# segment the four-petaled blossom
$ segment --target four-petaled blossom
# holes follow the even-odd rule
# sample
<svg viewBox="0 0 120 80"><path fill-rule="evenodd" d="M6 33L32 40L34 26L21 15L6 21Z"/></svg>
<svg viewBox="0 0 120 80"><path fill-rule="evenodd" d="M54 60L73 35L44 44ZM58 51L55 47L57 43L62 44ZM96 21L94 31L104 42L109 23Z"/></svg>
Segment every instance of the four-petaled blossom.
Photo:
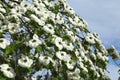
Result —
<svg viewBox="0 0 120 80"><path fill-rule="evenodd" d="M53 62L52 58L48 56L40 56L39 59L40 63L44 64L42 65L47 65L51 62Z"/></svg>
<svg viewBox="0 0 120 80"><path fill-rule="evenodd" d="M86 37L85 38L86 41L91 44L95 44L95 37L92 35L94 34L88 33Z"/></svg>
<svg viewBox="0 0 120 80"><path fill-rule="evenodd" d="M71 31L66 30L67 35L71 38L74 43L76 39L76 38L75 34Z"/></svg>
<svg viewBox="0 0 120 80"><path fill-rule="evenodd" d="M67 71L67 73L69 77L70 80L80 80L80 76L79 75L80 73L80 69L77 68L73 71Z"/></svg>
<svg viewBox="0 0 120 80"><path fill-rule="evenodd" d="M0 67L0 71L3 72L4 76L8 77L9 78L14 78L16 76L16 72L15 74L14 69L7 64L1 64Z"/></svg>
<svg viewBox="0 0 120 80"><path fill-rule="evenodd" d="M15 34L15 33L19 32L20 25L15 23L9 23L7 26L7 28L11 34Z"/></svg>
<svg viewBox="0 0 120 80"><path fill-rule="evenodd" d="M55 16L54 21L54 23L57 24L63 24L64 22L64 21L60 14L59 13Z"/></svg>
<svg viewBox="0 0 120 80"><path fill-rule="evenodd" d="M4 38L0 38L0 48L4 49L8 46L10 45L10 41L8 41L8 40Z"/></svg>
<svg viewBox="0 0 120 80"><path fill-rule="evenodd" d="M67 68L71 70L75 67L76 63L75 61L71 60L69 61L67 61L66 66L67 64Z"/></svg>
<svg viewBox="0 0 120 80"><path fill-rule="evenodd" d="M71 43L69 43L65 41L63 43L63 47L67 49L68 50L72 51L74 48L73 44Z"/></svg>
<svg viewBox="0 0 120 80"><path fill-rule="evenodd" d="M19 60L18 58L18 63L21 67L26 68L30 68L33 63L33 60L31 59L27 56L22 56Z"/></svg>
<svg viewBox="0 0 120 80"><path fill-rule="evenodd" d="M47 33L54 34L55 30L54 32L54 27L50 24L48 24L43 27L43 28Z"/></svg>
<svg viewBox="0 0 120 80"><path fill-rule="evenodd" d="M35 33L33 36L33 40L32 38L27 44L29 47L34 48L35 48L41 44L42 44L41 40L39 38Z"/></svg>
<svg viewBox="0 0 120 80"><path fill-rule="evenodd" d="M65 61L69 61L71 57L70 58L70 54L69 56L66 52L62 51L58 51L57 53L56 51L56 56L61 60Z"/></svg>
<svg viewBox="0 0 120 80"><path fill-rule="evenodd" d="M63 42L62 38L58 37L57 36L54 40L55 45L57 46L59 50L63 49Z"/></svg>
<svg viewBox="0 0 120 80"><path fill-rule="evenodd" d="M40 19L35 15L32 14L30 17L31 17L31 19L35 20L35 23L36 21L39 25L44 26L45 24L45 22Z"/></svg>

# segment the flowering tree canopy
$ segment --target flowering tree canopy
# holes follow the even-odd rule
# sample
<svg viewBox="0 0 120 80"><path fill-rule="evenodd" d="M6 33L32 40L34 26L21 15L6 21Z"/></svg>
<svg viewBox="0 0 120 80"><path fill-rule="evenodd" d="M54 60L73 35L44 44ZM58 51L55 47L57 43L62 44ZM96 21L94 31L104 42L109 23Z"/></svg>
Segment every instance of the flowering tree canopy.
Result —
<svg viewBox="0 0 120 80"><path fill-rule="evenodd" d="M110 55L114 58L112 59L117 59L119 58L118 53L114 47L114 46L108 49L105 48L103 44L99 38L99 35L96 33L91 33L87 28L87 24L83 19L78 16L65 0L0 0L0 80L109 80L109 79L105 74L106 67L108 63L108 56Z"/></svg>

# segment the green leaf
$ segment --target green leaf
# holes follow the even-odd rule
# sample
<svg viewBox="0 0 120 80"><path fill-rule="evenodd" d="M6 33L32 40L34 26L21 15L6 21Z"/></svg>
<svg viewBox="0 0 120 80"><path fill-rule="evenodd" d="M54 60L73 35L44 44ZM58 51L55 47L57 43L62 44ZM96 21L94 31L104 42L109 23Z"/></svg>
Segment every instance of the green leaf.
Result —
<svg viewBox="0 0 120 80"><path fill-rule="evenodd" d="M13 49L10 47L6 47L5 53L5 57L6 56L12 53Z"/></svg>
<svg viewBox="0 0 120 80"><path fill-rule="evenodd" d="M16 23L16 19L13 17L8 20L12 23Z"/></svg>
<svg viewBox="0 0 120 80"><path fill-rule="evenodd" d="M90 31L86 28L85 28L82 30L86 33L90 33Z"/></svg>
<svg viewBox="0 0 120 80"><path fill-rule="evenodd" d="M42 47L40 46L39 45L36 49L37 52L40 53L42 52Z"/></svg>
<svg viewBox="0 0 120 80"><path fill-rule="evenodd" d="M6 8L6 13L7 13L11 12L10 8Z"/></svg>
<svg viewBox="0 0 120 80"><path fill-rule="evenodd" d="M24 39L20 41L17 41L13 42L10 46L6 47L5 52L5 56L7 56L14 53L14 51L16 51L20 44L21 44L26 41L28 41L28 39Z"/></svg>
<svg viewBox="0 0 120 80"><path fill-rule="evenodd" d="M0 73L0 80L7 80L7 78L5 78L5 77L2 73L1 71Z"/></svg>
<svg viewBox="0 0 120 80"><path fill-rule="evenodd" d="M27 10L25 14L27 15L25 16L31 16L29 15L34 14L34 12L30 10Z"/></svg>
<svg viewBox="0 0 120 80"><path fill-rule="evenodd" d="M72 59L73 61L77 61L78 59L76 56L72 56Z"/></svg>

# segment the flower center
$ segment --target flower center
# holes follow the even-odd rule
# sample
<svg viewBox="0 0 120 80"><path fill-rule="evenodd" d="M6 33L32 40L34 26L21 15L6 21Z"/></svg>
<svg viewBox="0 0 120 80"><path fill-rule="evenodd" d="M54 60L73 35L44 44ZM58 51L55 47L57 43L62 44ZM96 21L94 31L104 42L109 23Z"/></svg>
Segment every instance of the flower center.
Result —
<svg viewBox="0 0 120 80"><path fill-rule="evenodd" d="M26 63L27 61L25 58L24 62Z"/></svg>
<svg viewBox="0 0 120 80"><path fill-rule="evenodd" d="M92 37L88 37L91 39L92 39Z"/></svg>
<svg viewBox="0 0 120 80"><path fill-rule="evenodd" d="M72 8L69 9L72 10Z"/></svg>
<svg viewBox="0 0 120 80"><path fill-rule="evenodd" d="M48 59L47 55L45 58L46 59Z"/></svg>
<svg viewBox="0 0 120 80"><path fill-rule="evenodd" d="M57 18L54 19L57 20Z"/></svg>
<svg viewBox="0 0 120 80"><path fill-rule="evenodd" d="M69 60L69 64L72 64L71 60L70 62Z"/></svg>
<svg viewBox="0 0 120 80"><path fill-rule="evenodd" d="M62 44L60 41L59 44Z"/></svg>
<svg viewBox="0 0 120 80"><path fill-rule="evenodd" d="M68 46L71 46L69 45L71 44L67 43Z"/></svg>
<svg viewBox="0 0 120 80"><path fill-rule="evenodd" d="M7 71L10 71L10 68L7 68Z"/></svg>
<svg viewBox="0 0 120 80"><path fill-rule="evenodd" d="M37 8L38 11L41 11L39 10L41 9Z"/></svg>
<svg viewBox="0 0 120 80"><path fill-rule="evenodd" d="M4 42L2 41L4 40L0 40L0 43Z"/></svg>
<svg viewBox="0 0 120 80"><path fill-rule="evenodd" d="M33 41L32 39L32 42L36 42L35 38Z"/></svg>
<svg viewBox="0 0 120 80"><path fill-rule="evenodd" d="M63 55L65 54L61 53L62 56L65 56Z"/></svg>
<svg viewBox="0 0 120 80"><path fill-rule="evenodd" d="M12 27L12 30L15 30L15 27Z"/></svg>
<svg viewBox="0 0 120 80"><path fill-rule="evenodd" d="M34 7L37 7L37 5L34 5Z"/></svg>
<svg viewBox="0 0 120 80"><path fill-rule="evenodd" d="M19 11L20 10L16 10L17 14Z"/></svg>
<svg viewBox="0 0 120 80"><path fill-rule="evenodd" d="M49 27L49 29L52 29L52 27Z"/></svg>
<svg viewBox="0 0 120 80"><path fill-rule="evenodd" d="M24 7L27 7L29 5L25 4Z"/></svg>

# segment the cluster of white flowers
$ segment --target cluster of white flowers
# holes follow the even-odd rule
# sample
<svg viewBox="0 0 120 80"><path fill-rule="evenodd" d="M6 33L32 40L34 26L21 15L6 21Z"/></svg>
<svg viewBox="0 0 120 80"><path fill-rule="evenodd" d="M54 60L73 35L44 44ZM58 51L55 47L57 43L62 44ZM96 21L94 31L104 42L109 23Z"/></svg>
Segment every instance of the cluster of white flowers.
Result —
<svg viewBox="0 0 120 80"><path fill-rule="evenodd" d="M104 80L108 79L104 77L105 73L106 67L108 63L108 52L109 52L111 56L115 56L119 53L114 49L116 48L113 47L107 50L100 39L99 40L99 35L96 33L90 33L88 29L87 28L87 24L83 19L78 16L65 0L11 0L6 0L5 2L3 1L4 0L0 1L0 50L4 53L1 55L5 58L3 62L0 58L0 70L4 75L5 76L9 78L13 78L17 75L21 74L21 77L28 79L36 80L36 79L40 77L33 77L35 73L36 72L43 69L44 68L50 70L51 74L50 77L46 72L46 77L45 75L46 80L48 80L51 78L55 79L56 77L61 80L72 80L87 80L91 79L98 80ZM10 34L12 42L9 41L5 38L1 38L3 34L5 34L6 33ZM4 63L8 63L15 66L15 69L14 69L7 64L2 64ZM21 71L18 71L22 69L18 69L20 68L25 69L25 73ZM34 50L35 51L31 52L33 48ZM17 71L13 72L15 71L14 70L19 70ZM117 59L118 59L118 55L117 55ZM112 58L116 59L116 57ZM31 77L29 78L29 76L33 76ZM8 47L10 48L5 48Z"/></svg>

